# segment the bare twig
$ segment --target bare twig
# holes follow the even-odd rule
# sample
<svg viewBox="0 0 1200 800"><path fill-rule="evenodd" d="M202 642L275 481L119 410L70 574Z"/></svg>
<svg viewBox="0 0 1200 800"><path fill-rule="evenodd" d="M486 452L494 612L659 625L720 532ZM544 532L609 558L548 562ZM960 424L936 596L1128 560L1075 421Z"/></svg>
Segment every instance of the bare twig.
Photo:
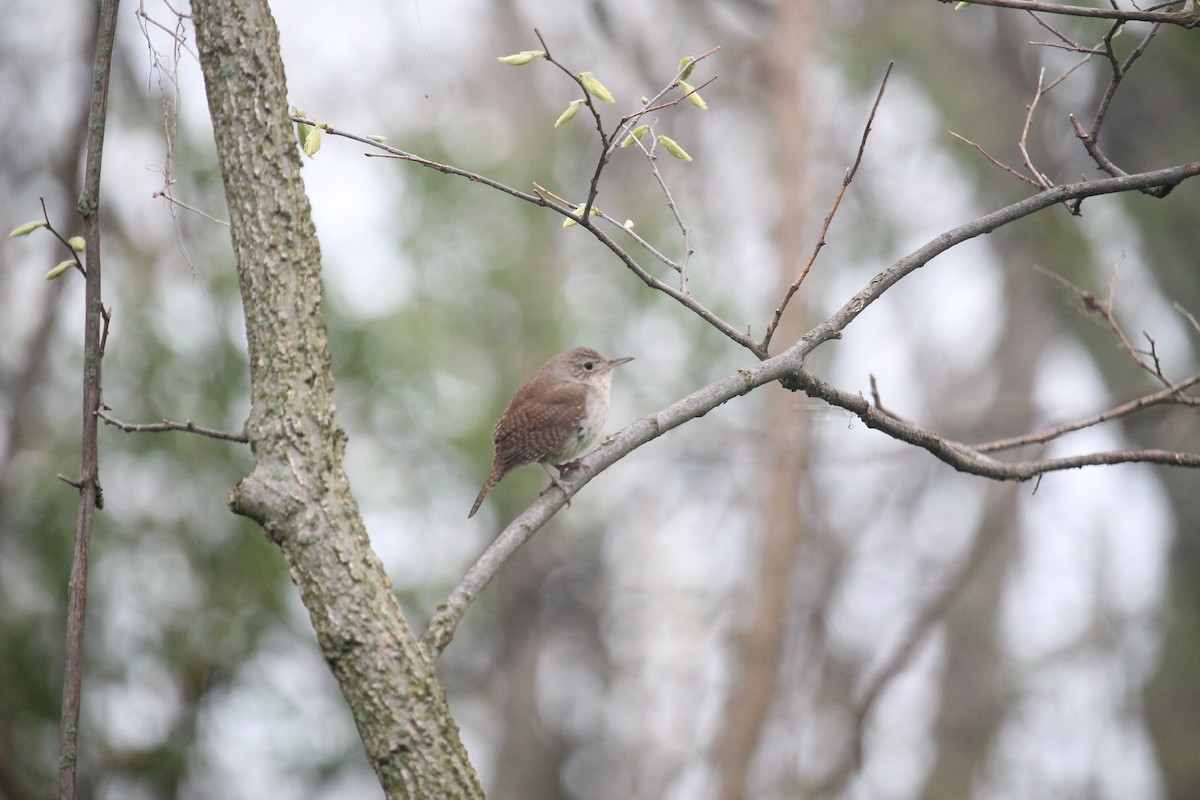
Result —
<svg viewBox="0 0 1200 800"><path fill-rule="evenodd" d="M152 193L151 198L156 199L161 198L171 205L176 206L192 213L210 222L224 226L229 227L230 223L226 220L219 219L200 209L176 198L170 194L170 186L174 184L173 179L164 184L163 188ZM178 219L172 215L176 225L177 235L181 236L178 226Z"/></svg>
<svg viewBox="0 0 1200 800"><path fill-rule="evenodd" d="M1200 333L1200 321L1188 310L1176 301L1173 303L1173 307L1189 321L1193 329L1198 333Z"/></svg>
<svg viewBox="0 0 1200 800"><path fill-rule="evenodd" d="M199 426L189 420L182 423L164 419L162 423L135 424L123 422L112 417L105 408L97 411L96 415L108 425L116 427L124 432L139 433L170 432L175 431L193 433L205 437L241 443L248 443L248 438L245 433L233 433Z"/></svg>
<svg viewBox="0 0 1200 800"><path fill-rule="evenodd" d="M1107 297L1102 301L1089 292L1077 286L1062 276L1035 264L1033 269L1054 280L1077 296L1086 311L1098 314L1117 339L1122 348L1138 366L1152 375L1169 389L1174 388L1173 384L1163 373L1155 348L1153 339L1144 333L1150 344L1150 350L1143 350L1136 348L1116 318L1114 310L1117 276L1118 272L1115 266L1109 284Z"/></svg>
<svg viewBox="0 0 1200 800"><path fill-rule="evenodd" d="M854 162L845 172L843 179L829 212L825 218L816 243L808 258L794 281L790 284L767 327L761 345L764 352L768 350L770 342L791 299L798 290L825 244L825 238L847 189L853 180L861 164L874 119L882 99L890 74L895 62L891 61L887 67L863 130Z"/></svg>
<svg viewBox="0 0 1200 800"><path fill-rule="evenodd" d="M1032 444L1042 444L1072 432L1080 430L1133 414L1145 409L1162 405L1180 405L1190 407L1200 407L1200 398L1184 395L1182 391L1200 383L1200 373L1176 384L1174 386L1123 404L1090 418L1060 425L1041 432L975 445L974 450L983 453L994 452Z"/></svg>
<svg viewBox="0 0 1200 800"><path fill-rule="evenodd" d="M1010 166L1000 161L994 157L978 144L953 131L947 133L973 148L994 165L1022 181L1036 188L1041 188L1037 182Z"/></svg>
<svg viewBox="0 0 1200 800"><path fill-rule="evenodd" d="M1113 40L1121 23L1116 23L1105 38L1101 52L1109 62L1112 73L1110 81L1098 106L1090 130L1085 131L1075 115L1068 115L1075 133L1099 169L1114 177L1128 174L1112 162L1099 146L1099 136L1113 97L1132 64L1143 54L1151 41L1160 29L1161 24L1154 24L1133 50L1122 60L1117 57L1113 45ZM1170 189L1152 188L1143 192L1151 196L1162 197Z"/></svg>
<svg viewBox="0 0 1200 800"><path fill-rule="evenodd" d="M1037 87L1033 99L1027 106L1027 112L1022 131L1018 144L1023 163L1036 185L1043 189L1053 188L1053 182L1032 164L1032 160L1028 152L1027 142L1029 132L1037 105L1044 92L1043 83L1045 70L1043 67L1039 72Z"/></svg>
<svg viewBox="0 0 1200 800"><path fill-rule="evenodd" d="M174 230L177 249L194 276L196 271L186 246L176 207L193 212L212 222L220 223L214 217L174 198L171 191L175 181L172 176L174 168L180 99L178 68L182 53L186 52L199 64L198 54L187 45L185 16L166 2L166 7L175 17L174 27L170 27L154 19L145 11L144 0L140 0L138 8L135 13L146 44L150 69L148 79L153 75L161 101L161 122L165 147L164 159L160 169L163 184L151 196L165 200L164 207ZM157 50L152 40L150 27L160 29L172 40L171 56L166 57Z"/></svg>

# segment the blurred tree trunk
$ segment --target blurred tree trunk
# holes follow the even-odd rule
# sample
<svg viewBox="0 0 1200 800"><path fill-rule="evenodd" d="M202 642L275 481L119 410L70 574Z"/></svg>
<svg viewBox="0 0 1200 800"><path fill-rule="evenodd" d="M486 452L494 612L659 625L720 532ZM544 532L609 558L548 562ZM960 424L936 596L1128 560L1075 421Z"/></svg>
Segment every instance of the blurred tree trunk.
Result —
<svg viewBox="0 0 1200 800"><path fill-rule="evenodd" d="M809 422L800 409L803 396L772 387L767 394L769 405L762 457L764 492L757 572L749 584L744 607L749 609L736 644L722 731L715 746L714 761L722 800L736 800L752 796L752 764L778 692L780 666L787 642L789 600L797 554L811 535L811 522L801 504L809 457ZM812 244L801 221L813 218L808 202L806 159L810 154L807 54L811 51L809 37L815 14L811 4L785 3L775 6L773 32L761 64L766 76L775 149L780 200L775 231L775 249L780 270L779 293L794 280ZM776 340L782 348L799 338L808 325L803 292L795 297L778 329Z"/></svg>
<svg viewBox="0 0 1200 800"><path fill-rule="evenodd" d="M286 85L275 22L263 0L215 0L192 8L229 213L249 346L251 407L246 426L255 460L255 470L239 484L230 501L234 511L257 520L281 550L313 624L320 647L349 704L372 765L388 797L482 797L482 791L450 715L432 663L407 626L382 565L371 547L342 465L345 436L333 421L332 381L326 331L322 315L320 254L287 109Z"/></svg>

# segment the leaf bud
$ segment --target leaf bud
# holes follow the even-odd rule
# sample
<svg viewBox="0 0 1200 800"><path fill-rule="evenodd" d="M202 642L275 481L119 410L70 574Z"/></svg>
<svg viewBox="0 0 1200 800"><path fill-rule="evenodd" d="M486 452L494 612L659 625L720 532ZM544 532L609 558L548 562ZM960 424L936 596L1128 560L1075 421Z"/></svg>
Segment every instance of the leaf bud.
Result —
<svg viewBox="0 0 1200 800"><path fill-rule="evenodd" d="M11 231L9 236L15 238L23 237L28 235L33 231L47 226L46 221L32 221L19 226Z"/></svg>
<svg viewBox="0 0 1200 800"><path fill-rule="evenodd" d="M681 72L680 76L680 80L686 80L691 74L695 67L696 62L694 57L689 55L684 57L681 61L679 67Z"/></svg>
<svg viewBox="0 0 1200 800"><path fill-rule="evenodd" d="M577 76L583 87L587 92L602 102L613 103L615 100L610 91L596 78L592 72L581 72Z"/></svg>
<svg viewBox="0 0 1200 800"><path fill-rule="evenodd" d="M580 107L585 101L581 99L572 100L564 111L558 118L554 124L554 127L557 128L573 119Z"/></svg>
<svg viewBox="0 0 1200 800"><path fill-rule="evenodd" d="M658 140L671 155L679 159L686 161L693 161L692 157L674 140L664 135L659 135Z"/></svg>
<svg viewBox="0 0 1200 800"><path fill-rule="evenodd" d="M630 147L635 145L637 141L641 140L650 127L646 124L642 124L634 128L631 132L621 143L620 147Z"/></svg>
<svg viewBox="0 0 1200 800"><path fill-rule="evenodd" d="M46 274L44 279L48 282L57 278L74 266L76 262L72 258L61 262L49 271Z"/></svg>
<svg viewBox="0 0 1200 800"><path fill-rule="evenodd" d="M501 63L514 66L519 66L527 64L537 58L544 58L546 54L540 50L528 50L497 58Z"/></svg>
<svg viewBox="0 0 1200 800"><path fill-rule="evenodd" d="M321 129L316 127L311 127L304 138L303 143L303 151L307 156L311 158L319 151L321 144Z"/></svg>
<svg viewBox="0 0 1200 800"><path fill-rule="evenodd" d="M684 81L680 80L677 84L687 93L687 99L695 106L702 110L707 110L707 104L694 89L692 86Z"/></svg>

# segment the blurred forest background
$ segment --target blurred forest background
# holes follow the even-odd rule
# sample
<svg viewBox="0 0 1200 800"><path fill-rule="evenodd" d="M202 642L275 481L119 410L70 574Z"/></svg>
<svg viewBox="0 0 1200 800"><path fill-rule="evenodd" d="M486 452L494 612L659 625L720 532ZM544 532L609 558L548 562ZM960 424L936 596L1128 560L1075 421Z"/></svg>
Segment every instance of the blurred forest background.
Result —
<svg viewBox="0 0 1200 800"><path fill-rule="evenodd" d="M596 480L509 564L469 613L440 665L452 708L491 798L1200 798L1200 494L1195 473L1147 466L1090 468L1015 486L965 476L804 397L771 386L654 441ZM532 180L580 201L599 149L585 114L560 130L550 127L577 89L547 63L505 67L495 57L537 46L536 25L560 61L595 73L617 97L612 120L671 79L682 56L722 48L696 72L709 112L684 104L657 117L695 160L658 162L692 234L691 291L726 318L760 332L808 252L854 150L887 62L897 62L863 164L776 349L841 305L874 274L934 235L1029 193L947 131L960 133L1011 164L1040 69L1055 78L1080 56L1029 44L1054 38L1027 14L932 1L665 0L276 4L292 103L317 119L528 189ZM489 429L516 387L547 357L577 343L638 359L616 376L611 432L752 359L681 307L647 289L577 228L486 188L403 163L363 158L361 145L330 137L304 171L323 248L340 421L350 435L347 466L374 542L417 629L499 527L534 498L545 477L533 468L507 477L472 521L465 515L490 465ZM130 434L100 431L104 504L94 539L79 777L84 795L99 798L358 798L382 796L276 550L224 501L251 461L240 446L182 434ZM987 441L1099 412L1158 387L1041 267L1103 297L1116 273L1116 314L1131 335L1147 332L1173 379L1197 372L1197 335L1173 303L1200 315L1200 186L1189 181L1162 201L1135 195L1087 200L1081 219L1057 208L952 250L889 292L815 359L822 376L864 393L873 374L888 408L959 440ZM192 38L166 4L148 0L122 7L104 164L105 298L114 311L104 370L104 400L122 421L182 420L237 431L247 411L244 339L226 226L161 198L162 191L218 220L226 216ZM0 244L0 799L50 798L56 769L65 595L77 498L55 475L77 473L83 281L41 279L61 257L48 235ZM43 196L55 225L73 235L94 34L91 4L8 0L0 33L0 182L6 230L38 217ZM1101 143L1130 172L1195 160L1200 133L1198 33L1164 28L1127 77ZM1036 164L1060 183L1095 173L1066 116L1089 122L1110 74L1097 58L1041 99L1028 142ZM678 258L683 244L642 157L624 150L605 179L598 204ZM1048 445L1039 455L1143 445L1200 451L1194 412L1162 410ZM1054 21L1089 45L1109 30L1106 22ZM1117 42L1127 52L1147 30L1131 25Z"/></svg>

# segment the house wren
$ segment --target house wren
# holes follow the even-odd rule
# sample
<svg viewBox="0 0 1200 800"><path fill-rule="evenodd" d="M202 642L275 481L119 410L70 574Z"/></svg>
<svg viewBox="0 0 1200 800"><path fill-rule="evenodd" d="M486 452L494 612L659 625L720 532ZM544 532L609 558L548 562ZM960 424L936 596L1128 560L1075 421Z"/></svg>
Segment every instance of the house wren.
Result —
<svg viewBox="0 0 1200 800"><path fill-rule="evenodd" d="M492 469L468 516L474 515L491 489L508 472L536 461L544 468L554 484L566 493L570 487L550 470L551 464L561 472L581 466L577 460L590 451L600 438L609 407L612 369L633 359L629 357L611 359L591 348L577 347L551 358L516 393L494 428L493 437L495 452Z"/></svg>

